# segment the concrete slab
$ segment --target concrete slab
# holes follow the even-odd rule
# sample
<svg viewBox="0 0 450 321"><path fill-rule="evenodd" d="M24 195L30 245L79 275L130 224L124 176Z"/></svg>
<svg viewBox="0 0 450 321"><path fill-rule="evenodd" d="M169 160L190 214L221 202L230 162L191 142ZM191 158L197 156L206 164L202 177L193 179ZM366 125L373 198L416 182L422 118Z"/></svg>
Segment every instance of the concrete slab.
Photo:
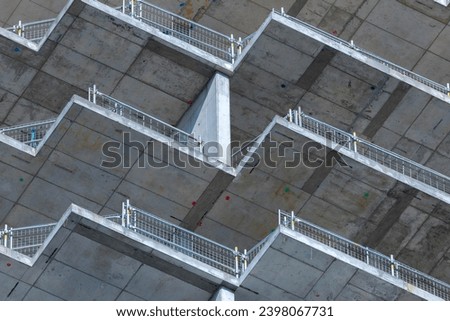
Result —
<svg viewBox="0 0 450 321"><path fill-rule="evenodd" d="M18 5L15 9L13 13L8 17L7 24L13 26L11 25L17 24L20 19L23 22L29 22L48 19L54 18L58 14L30 0L21 0Z"/></svg>
<svg viewBox="0 0 450 321"><path fill-rule="evenodd" d="M269 284L304 299L316 282L320 279L322 272L302 262L290 257L284 253L271 249L269 249L260 261L258 265L253 269L252 274L263 280Z"/></svg>
<svg viewBox="0 0 450 321"><path fill-rule="evenodd" d="M62 301L62 299L55 296L38 288L34 287L32 287L28 292L26 295L23 300L26 301Z"/></svg>
<svg viewBox="0 0 450 321"><path fill-rule="evenodd" d="M351 267L344 263L338 260L334 260L328 268L318 282L314 285L313 289L309 292L305 299L309 301L331 301L336 299L336 298L347 285L358 269Z"/></svg>
<svg viewBox="0 0 450 321"><path fill-rule="evenodd" d="M443 6L435 1L431 1L424 3L419 2L415 0L399 0L399 2L413 9L439 21L444 24L448 24L450 20L450 12L447 10L443 10Z"/></svg>
<svg viewBox="0 0 450 321"><path fill-rule="evenodd" d="M381 301L382 299L363 290L359 288L352 285L348 285L339 294L336 298L337 301Z"/></svg>
<svg viewBox="0 0 450 321"><path fill-rule="evenodd" d="M268 283L266 279L259 278L252 275L249 275L244 282L241 287L236 290L236 300L251 301L267 301L274 300L271 298L278 298L283 301L299 301L303 299L298 296L283 289Z"/></svg>
<svg viewBox="0 0 450 321"><path fill-rule="evenodd" d="M448 271L450 267L450 253L448 250L447 252L432 270L431 275L445 282L450 282L450 277L448 273Z"/></svg>
<svg viewBox="0 0 450 321"><path fill-rule="evenodd" d="M450 226L435 218L429 217L424 223L407 245L400 253L398 257L398 260L416 268L417 269L426 273L430 272L435 265L440 261L447 251L450 243L450 234L449 232ZM431 241L434 246L427 246Z"/></svg>
<svg viewBox="0 0 450 321"><path fill-rule="evenodd" d="M182 301L186 300L191 301L204 301L209 299L212 294L195 287L188 283L183 282L180 275L180 279L171 277L164 273L148 266L142 266L130 282L126 288L126 291L132 294L143 298L147 300L165 301L169 300Z"/></svg>
<svg viewBox="0 0 450 321"><path fill-rule="evenodd" d="M24 206L32 209L54 220L59 220L61 216L71 203L79 204L84 207L94 212L98 212L100 210L101 206L90 201L78 195L56 186L39 178L35 178L21 197L19 203ZM42 197L42 191L45 191L46 198ZM53 196L47 198L49 195Z"/></svg>
<svg viewBox="0 0 450 321"><path fill-rule="evenodd" d="M434 99L425 107L425 108L417 118L406 133L406 137L411 139L432 149L435 149L448 134L450 126L450 116L447 111L448 107L447 103Z"/></svg>
<svg viewBox="0 0 450 321"><path fill-rule="evenodd" d="M44 120L55 118L59 115L45 108L26 99L20 98L16 103L13 108L10 112L4 122L9 125L15 125Z"/></svg>
<svg viewBox="0 0 450 321"><path fill-rule="evenodd" d="M449 159L448 157L442 155L438 152L435 152L426 163L429 167L445 175L449 176L450 174L450 170L448 165Z"/></svg>
<svg viewBox="0 0 450 321"><path fill-rule="evenodd" d="M8 212L13 208L14 204L15 203L2 197L0 197L0 209L2 214L0 216L0 221L3 221L6 217Z"/></svg>
<svg viewBox="0 0 450 321"><path fill-rule="evenodd" d="M355 14L362 5L364 5L365 1L366 0L336 0L333 5L351 14Z"/></svg>
<svg viewBox="0 0 450 321"><path fill-rule="evenodd" d="M37 212L18 204L16 204L9 212L8 216L1 222L4 224L8 224L8 226L17 227L30 226L44 224L54 223L54 220L51 219L38 213Z"/></svg>
<svg viewBox="0 0 450 321"><path fill-rule="evenodd" d="M364 22L355 34L353 38L355 45L374 53L405 68L413 68L422 56L425 51L413 43L408 42L403 39L385 31L370 23Z"/></svg>
<svg viewBox="0 0 450 321"><path fill-rule="evenodd" d="M450 61L450 52L449 47L445 45L450 41L450 26L446 26L442 31L433 43L430 48L430 51L443 58Z"/></svg>
<svg viewBox="0 0 450 321"><path fill-rule="evenodd" d="M1 72L2 76L0 79L0 88L1 88L19 96L23 93L26 88L38 71L29 67L24 64L17 61L2 54L0 54L0 60Z"/></svg>
<svg viewBox="0 0 450 321"><path fill-rule="evenodd" d="M117 297L117 301L145 301L145 300L129 293L125 291L122 291L118 298Z"/></svg>
<svg viewBox="0 0 450 321"><path fill-rule="evenodd" d="M414 72L418 73L430 79L439 83L445 84L449 82L450 76L450 72L448 71L450 66L450 61L442 58L428 51L424 55L418 63L416 67L414 68Z"/></svg>
<svg viewBox="0 0 450 321"><path fill-rule="evenodd" d="M396 298L403 290L378 278L363 271L359 270L355 274L351 279L349 283L354 286L366 292L378 297L383 298L383 300L392 301L396 299Z"/></svg>
<svg viewBox="0 0 450 321"><path fill-rule="evenodd" d="M90 23L85 20L78 18L71 26L70 30L66 33L60 42L63 45L81 54L91 58L121 72L125 72L136 59L142 48L134 43L107 30L100 28L96 25ZM95 51L91 50L96 47Z"/></svg>
<svg viewBox="0 0 450 321"><path fill-rule="evenodd" d="M222 1L211 4L206 14L220 21L238 29L244 33L249 34L257 30L269 13L269 10L263 7L257 5L251 1L240 2L230 1ZM248 12L252 13L251 17L247 14Z"/></svg>
<svg viewBox="0 0 450 321"><path fill-rule="evenodd" d="M32 176L7 164L0 162L0 171L2 174L2 183L0 186L0 196L1 196L11 201L17 201L17 200L26 188L28 184L33 180Z"/></svg>
<svg viewBox="0 0 450 321"><path fill-rule="evenodd" d="M315 26L318 26L327 13L332 7L332 3L324 1L319 2L315 1L308 1L304 6L296 17L306 22Z"/></svg>
<svg viewBox="0 0 450 321"><path fill-rule="evenodd" d="M112 93L111 95L115 98L121 101L129 104L142 111L147 113L172 125L175 125L188 108L189 104L176 98L153 87L145 84L131 77L125 76L119 83ZM107 88L98 87L102 90L107 90ZM166 111L170 109L170 113Z"/></svg>
<svg viewBox="0 0 450 321"><path fill-rule="evenodd" d="M349 21L352 19L352 15L346 11L338 7L333 5L327 13L319 24L318 27L327 32L334 34L341 34Z"/></svg>
<svg viewBox="0 0 450 321"><path fill-rule="evenodd" d="M15 301L22 300L30 288L30 285L26 284L4 274L0 272L0 281L2 285L0 292L0 299L3 301Z"/></svg>
<svg viewBox="0 0 450 321"><path fill-rule="evenodd" d="M128 73L132 77L134 77L184 102L194 101L197 96L210 79L188 68L182 66L173 61L159 55L145 48L133 63Z"/></svg>
<svg viewBox="0 0 450 321"><path fill-rule="evenodd" d="M1 89L0 90L0 123L3 128L5 120L5 119L12 108L18 99L18 96L15 95L5 90Z"/></svg>
<svg viewBox="0 0 450 321"><path fill-rule="evenodd" d="M323 272L327 272L331 267L334 263L334 259L326 254L298 241L284 235L280 235L273 243L271 247L296 259L302 262Z"/></svg>
<svg viewBox="0 0 450 321"><path fill-rule="evenodd" d="M95 83L101 90L108 93L115 87L123 75L119 72L110 68L105 65L78 53L62 45L58 45L41 70L53 76L79 88L85 90L93 84ZM70 69L70 73L66 71Z"/></svg>
<svg viewBox="0 0 450 321"><path fill-rule="evenodd" d="M376 248L386 254L392 254L396 256L408 243L417 231L425 221L429 217L425 213L413 207L409 206L401 215L398 221L393 225L380 243Z"/></svg>
<svg viewBox="0 0 450 321"><path fill-rule="evenodd" d="M38 174L39 177L47 181L70 191L94 202L100 204L104 204L109 198L120 182L120 178L112 175L105 171L100 170L88 164L79 161L61 152L55 151L50 155L48 160Z"/></svg>
<svg viewBox="0 0 450 321"><path fill-rule="evenodd" d="M367 19L367 21L377 26L425 49L428 48L443 28L443 24L396 1L381 0L371 13Z"/></svg>
<svg viewBox="0 0 450 321"><path fill-rule="evenodd" d="M407 138L402 137L399 141L393 151L398 154L408 158L419 163L424 163L428 160L432 153L432 151L428 148L423 145L416 142Z"/></svg>
<svg viewBox="0 0 450 321"><path fill-rule="evenodd" d="M398 134L403 135L429 102L431 101L431 96L419 90L414 88L410 88L405 96L392 112L388 118L383 125L383 126L392 131Z"/></svg>
<svg viewBox="0 0 450 321"><path fill-rule="evenodd" d="M57 261L52 261L48 266L40 277L36 282L36 286L40 288L44 288L51 294L60 297L65 300L89 301L102 300L114 300L120 294L120 289L112 286L104 282ZM69 279L77 280L76 284L72 284L72 286L67 286L66 281Z"/></svg>
<svg viewBox="0 0 450 321"><path fill-rule="evenodd" d="M263 34L258 39L258 40L254 46L251 54L247 57L247 61L260 68L289 81L295 83L305 71L312 62L313 58L303 53L283 44L278 41Z"/></svg>
<svg viewBox="0 0 450 321"><path fill-rule="evenodd" d="M72 234L60 249L55 257L58 261L81 271L110 284L120 288L124 288L135 274L141 265L141 263L111 249L97 243L77 234Z"/></svg>

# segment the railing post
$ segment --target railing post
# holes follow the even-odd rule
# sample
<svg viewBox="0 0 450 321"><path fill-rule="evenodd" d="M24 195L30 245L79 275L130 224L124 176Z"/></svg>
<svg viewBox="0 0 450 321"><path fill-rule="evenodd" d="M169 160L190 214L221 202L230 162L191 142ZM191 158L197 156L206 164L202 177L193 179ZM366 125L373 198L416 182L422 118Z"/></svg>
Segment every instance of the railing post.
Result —
<svg viewBox="0 0 450 321"><path fill-rule="evenodd" d="M293 122L293 114L292 109L289 109L288 117L288 121L291 122Z"/></svg>
<svg viewBox="0 0 450 321"><path fill-rule="evenodd" d="M302 115L301 106L298 106L298 124L300 127L304 127L302 125Z"/></svg>
<svg viewBox="0 0 450 321"><path fill-rule="evenodd" d="M369 250L367 246L366 249L366 263L369 264L370 264L369 259Z"/></svg>
<svg viewBox="0 0 450 321"><path fill-rule="evenodd" d="M243 267L243 271L247 270L248 264L248 260L247 249L244 249L244 253L243 260L244 260L243 264L244 262Z"/></svg>
<svg viewBox="0 0 450 321"><path fill-rule="evenodd" d="M127 3L126 5L127 0L123 0L122 11L122 13L125 13L126 11L126 7Z"/></svg>
<svg viewBox="0 0 450 321"><path fill-rule="evenodd" d="M357 153L357 139L356 132L353 132L353 144L354 152Z"/></svg>
<svg viewBox="0 0 450 321"><path fill-rule="evenodd" d="M393 255L391 255L390 258L391 275L394 276L395 276L395 263Z"/></svg>
<svg viewBox="0 0 450 321"><path fill-rule="evenodd" d="M136 0L131 0L131 15L134 19L135 15L135 4Z"/></svg>
<svg viewBox="0 0 450 321"><path fill-rule="evenodd" d="M278 225L281 226L281 211L279 208L278 213Z"/></svg>
<svg viewBox="0 0 450 321"><path fill-rule="evenodd" d="M19 22L16 30L17 34L17 35L22 36L23 36L23 28L22 23L19 19Z"/></svg>
<svg viewBox="0 0 450 321"><path fill-rule="evenodd" d="M450 83L447 83L447 93L450 98Z"/></svg>
<svg viewBox="0 0 450 321"><path fill-rule="evenodd" d="M2 232L3 245L4 247L8 247L8 236L9 232L8 229L8 225L5 224L4 230Z"/></svg>
<svg viewBox="0 0 450 321"><path fill-rule="evenodd" d="M242 42L242 38L240 37L239 36L238 41L237 54L238 56L242 54L242 49L243 47Z"/></svg>
<svg viewBox="0 0 450 321"><path fill-rule="evenodd" d="M231 62L234 63L235 53L235 43L233 34L232 33L230 38L231 46Z"/></svg>
<svg viewBox="0 0 450 321"><path fill-rule="evenodd" d="M239 276L239 256L238 247L235 247L235 275L237 279Z"/></svg>
<svg viewBox="0 0 450 321"><path fill-rule="evenodd" d="M294 211L291 211L291 229L294 230L295 230L295 215Z"/></svg>
<svg viewBox="0 0 450 321"><path fill-rule="evenodd" d="M281 7L281 15L284 16L285 16L285 12L284 7Z"/></svg>

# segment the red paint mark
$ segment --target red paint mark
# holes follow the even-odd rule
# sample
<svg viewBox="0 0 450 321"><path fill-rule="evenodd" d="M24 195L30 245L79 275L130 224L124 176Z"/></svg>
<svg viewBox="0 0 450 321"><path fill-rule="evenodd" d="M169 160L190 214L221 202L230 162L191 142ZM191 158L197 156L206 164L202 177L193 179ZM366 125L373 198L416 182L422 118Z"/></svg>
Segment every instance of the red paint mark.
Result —
<svg viewBox="0 0 450 321"><path fill-rule="evenodd" d="M332 33L333 35L337 35L338 34L337 30L333 30Z"/></svg>
<svg viewBox="0 0 450 321"><path fill-rule="evenodd" d="M10 264L9 262L5 264L9 267L11 266L11 263Z"/></svg>
<svg viewBox="0 0 450 321"><path fill-rule="evenodd" d="M193 102L192 100L188 100L187 102L190 106L191 104L192 106Z"/></svg>
<svg viewBox="0 0 450 321"><path fill-rule="evenodd" d="M197 204L197 202L196 201L192 201L192 206L196 206Z"/></svg>
<svg viewBox="0 0 450 321"><path fill-rule="evenodd" d="M228 201L232 198L230 196L226 196L225 199L226 200Z"/></svg>
<svg viewBox="0 0 450 321"><path fill-rule="evenodd" d="M197 222L197 226L200 226L198 227L202 226L202 221L198 221L200 222Z"/></svg>

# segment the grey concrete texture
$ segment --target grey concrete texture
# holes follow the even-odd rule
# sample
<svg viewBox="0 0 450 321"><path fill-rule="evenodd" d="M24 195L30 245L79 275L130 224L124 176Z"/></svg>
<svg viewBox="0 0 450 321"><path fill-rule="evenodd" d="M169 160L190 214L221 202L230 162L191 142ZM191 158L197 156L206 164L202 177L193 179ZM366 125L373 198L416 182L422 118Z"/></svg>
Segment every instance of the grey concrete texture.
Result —
<svg viewBox="0 0 450 321"><path fill-rule="evenodd" d="M288 109L301 105L304 111L343 130L363 133L369 126L375 143L448 174L449 143L450 137L446 104L416 89L406 89L404 97L392 107L388 103L399 84L393 79L342 54L331 55L324 60L320 43L272 23L231 79L231 114L232 138L245 140L259 135L275 114L284 115ZM80 14L68 14L38 55L23 47L17 54L14 44L5 39L0 39L0 122L7 125L49 118L58 114L73 94L86 95L87 86L95 82L101 90L173 124L179 121L213 74L214 69L150 39L147 33L138 30L128 31L123 23L109 20L107 16L85 7ZM352 167L342 168L338 165L330 171L302 166L292 169L259 166L245 171L222 192L212 207L207 210L197 231L230 246L241 245L249 248L276 226L276 209L281 208L294 211L312 222L360 242L365 242L371 232L381 241L376 248L386 254L395 254L406 263L449 282L448 265L449 242L446 237L449 233L448 209L445 204L421 194L413 199L387 231L377 228L400 197L408 191L395 191L392 180L347 160ZM173 166L166 170L138 169L104 171L97 166L102 157L98 147L111 138L118 140L123 127L84 111L77 120L60 131L60 137L33 158L2 144L0 198L1 222L18 226L56 221L71 201L97 212L117 210L125 197L136 200L136 205L177 223L183 220L193 204L208 187L212 178L211 171L177 169ZM256 30L273 8L284 6L286 11L329 32L354 40L356 44L441 83L449 82L450 49L446 44L450 11L429 1L423 6L414 1L343 0L329 1L214 1L207 4L199 0L182 10L176 1L158 1L154 3L225 33L244 36ZM0 23L9 25L20 16L25 21L53 17L59 10L57 1L28 0L14 8L10 1L4 1ZM338 298L378 298L351 284ZM33 290L29 298L34 298L40 290ZM51 199L43 198L43 193L56 196Z"/></svg>

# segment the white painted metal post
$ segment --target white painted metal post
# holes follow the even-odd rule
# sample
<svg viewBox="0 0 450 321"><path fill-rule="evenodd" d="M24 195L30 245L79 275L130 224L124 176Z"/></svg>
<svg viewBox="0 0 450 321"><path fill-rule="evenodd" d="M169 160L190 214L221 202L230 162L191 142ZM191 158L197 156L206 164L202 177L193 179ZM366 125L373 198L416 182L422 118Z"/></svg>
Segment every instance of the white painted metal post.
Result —
<svg viewBox="0 0 450 321"><path fill-rule="evenodd" d="M234 45L235 47L234 38L234 37L232 33L230 38L231 46L231 62L234 63L235 54L235 50Z"/></svg>
<svg viewBox="0 0 450 321"><path fill-rule="evenodd" d="M354 152L357 153L357 139L356 132L353 132L353 141L354 147L353 145L354 149Z"/></svg>
<svg viewBox="0 0 450 321"><path fill-rule="evenodd" d="M130 224L130 217L131 213L130 208L130 203L128 198L126 201L126 227L129 228Z"/></svg>
<svg viewBox="0 0 450 321"><path fill-rule="evenodd" d="M369 251L367 246L366 249L366 263L369 264Z"/></svg>
<svg viewBox="0 0 450 321"><path fill-rule="evenodd" d="M96 103L96 99L97 89L95 83L93 86L92 101L95 105Z"/></svg>
<svg viewBox="0 0 450 321"><path fill-rule="evenodd" d="M391 264L391 272L392 276L395 276L395 269L394 258L392 254L390 257L391 262L390 266Z"/></svg>
<svg viewBox="0 0 450 321"><path fill-rule="evenodd" d="M127 211L126 207L126 203L124 202L122 202L122 216L121 218L122 222L122 226L125 227L126 227L126 219L125 219Z"/></svg>
<svg viewBox="0 0 450 321"><path fill-rule="evenodd" d="M248 262L247 249L244 249L244 262L243 271L245 271L246 270L248 266Z"/></svg>
<svg viewBox="0 0 450 321"><path fill-rule="evenodd" d="M235 275L237 279L239 276L239 256L238 247L235 247Z"/></svg>
<svg viewBox="0 0 450 321"><path fill-rule="evenodd" d="M5 225L3 233L3 243L4 247L8 247L8 227L5 223Z"/></svg>
<svg viewBox="0 0 450 321"><path fill-rule="evenodd" d="M294 211L291 211L291 229L294 230L295 230L295 216Z"/></svg>
<svg viewBox="0 0 450 321"><path fill-rule="evenodd" d="M448 95L450 98L450 83L447 83L447 89Z"/></svg>
<svg viewBox="0 0 450 321"><path fill-rule="evenodd" d="M122 11L122 13L125 13L126 11L126 4L127 0L123 0Z"/></svg>
<svg viewBox="0 0 450 321"><path fill-rule="evenodd" d="M278 213L278 224L280 227L281 223L281 211L279 208Z"/></svg>
<svg viewBox="0 0 450 321"><path fill-rule="evenodd" d="M284 7L281 7L281 15L284 16L285 14L285 12Z"/></svg>
<svg viewBox="0 0 450 321"><path fill-rule="evenodd" d="M288 120L289 122L293 122L293 114L291 109L289 109Z"/></svg>
<svg viewBox="0 0 450 321"><path fill-rule="evenodd" d="M302 122L302 115L301 106L298 106L298 125L301 127L303 127Z"/></svg>
<svg viewBox="0 0 450 321"><path fill-rule="evenodd" d="M131 0L131 16L134 17L135 17L135 1L137 0Z"/></svg>

